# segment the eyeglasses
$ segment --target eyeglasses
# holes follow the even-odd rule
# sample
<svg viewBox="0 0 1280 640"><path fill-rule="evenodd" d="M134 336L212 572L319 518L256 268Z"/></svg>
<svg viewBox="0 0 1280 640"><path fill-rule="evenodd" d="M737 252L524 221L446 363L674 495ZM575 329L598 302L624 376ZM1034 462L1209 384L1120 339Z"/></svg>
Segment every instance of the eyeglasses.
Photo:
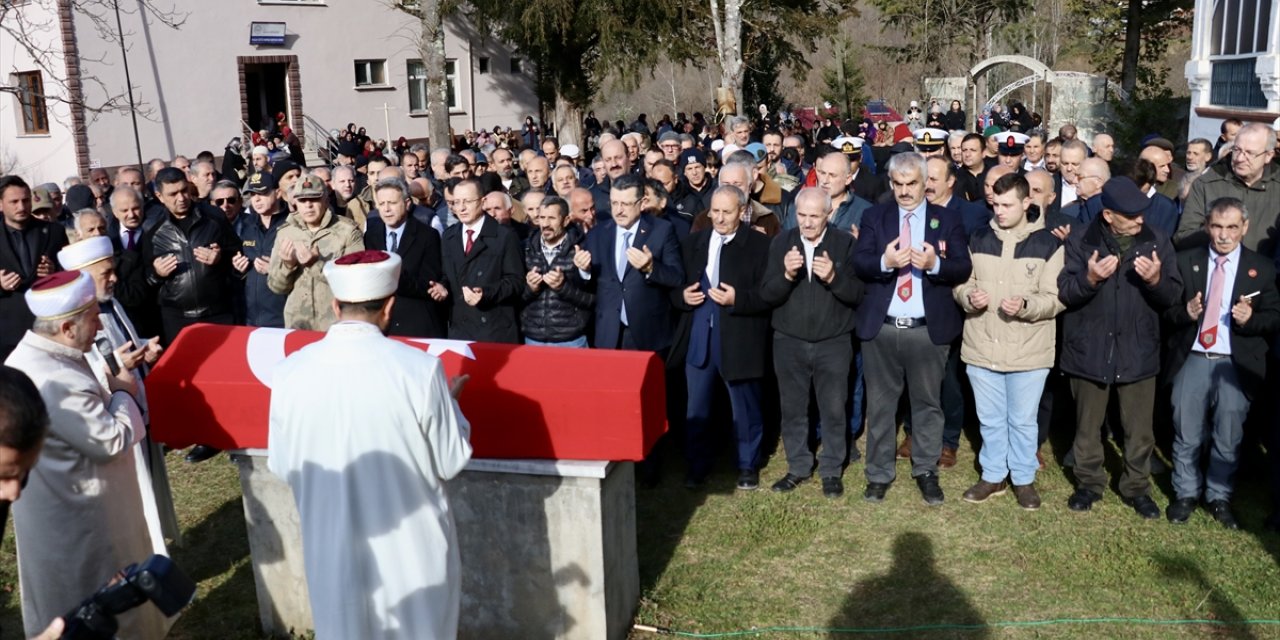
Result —
<svg viewBox="0 0 1280 640"><path fill-rule="evenodd" d="M1256 152L1250 152L1240 147L1234 147L1231 151L1233 155L1243 156L1246 160L1255 160L1265 155L1269 151L1265 150Z"/></svg>
<svg viewBox="0 0 1280 640"><path fill-rule="evenodd" d="M639 200L634 200L629 202L619 201L610 201L611 206L616 207L629 207L634 206L639 203Z"/></svg>
<svg viewBox="0 0 1280 640"><path fill-rule="evenodd" d="M466 205L471 205L480 202L480 198L474 198L472 199L456 199L447 201L447 205L452 207L453 206L465 204Z"/></svg>
<svg viewBox="0 0 1280 640"><path fill-rule="evenodd" d="M235 197L229 197L225 198L221 198L213 199L212 202L215 206L223 206L227 204L239 204L239 198Z"/></svg>

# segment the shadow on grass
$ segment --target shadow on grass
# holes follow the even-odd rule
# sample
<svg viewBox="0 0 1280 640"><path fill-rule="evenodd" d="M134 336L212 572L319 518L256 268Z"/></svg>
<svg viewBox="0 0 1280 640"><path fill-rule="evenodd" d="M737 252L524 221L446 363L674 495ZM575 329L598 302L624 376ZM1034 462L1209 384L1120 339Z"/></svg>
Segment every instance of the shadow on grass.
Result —
<svg viewBox="0 0 1280 640"><path fill-rule="evenodd" d="M238 496L225 502L194 527L184 532L184 547L172 547L169 552L176 564L197 583L230 571L238 562L249 555L248 541L242 499Z"/></svg>
<svg viewBox="0 0 1280 640"><path fill-rule="evenodd" d="M1246 619L1241 611L1213 585L1194 560L1186 556L1157 553L1152 556L1164 578L1168 580L1186 582L1195 586L1197 591L1205 594L1203 600L1191 611L1187 612L1187 617L1209 619L1223 621L1240 621ZM1219 638L1229 638L1233 640L1252 640L1256 637L1248 626L1213 626L1211 636Z"/></svg>
<svg viewBox="0 0 1280 640"><path fill-rule="evenodd" d="M928 536L919 532L908 532L898 536L893 546L893 563L886 574L860 581L847 596L840 610L829 624L831 638L851 637L851 632L841 633L840 629L899 629L910 627L918 631L895 634L889 637L951 637L971 639L991 637L991 630L985 626L985 621L961 589L936 569L933 544Z"/></svg>

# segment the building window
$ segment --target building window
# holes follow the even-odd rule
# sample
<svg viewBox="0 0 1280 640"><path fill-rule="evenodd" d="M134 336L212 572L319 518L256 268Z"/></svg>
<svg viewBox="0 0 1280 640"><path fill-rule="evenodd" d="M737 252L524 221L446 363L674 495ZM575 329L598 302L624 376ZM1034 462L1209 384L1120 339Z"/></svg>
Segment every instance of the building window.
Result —
<svg viewBox="0 0 1280 640"><path fill-rule="evenodd" d="M478 73L483 74L488 74L490 71L490 58L486 57L479 57L478 60Z"/></svg>
<svg viewBox="0 0 1280 640"><path fill-rule="evenodd" d="M41 73L37 71L14 73L15 82L17 89L16 95L23 122L23 129L25 134L47 134L49 130L47 109Z"/></svg>
<svg viewBox="0 0 1280 640"><path fill-rule="evenodd" d="M1243 59L1213 61L1210 90L1210 104L1228 107L1266 109L1268 102L1261 88L1261 82L1255 70L1255 58L1245 58Z"/></svg>
<svg viewBox="0 0 1280 640"><path fill-rule="evenodd" d="M513 74L519 74L523 72L523 62L521 58L513 57L510 61L510 72Z"/></svg>
<svg viewBox="0 0 1280 640"><path fill-rule="evenodd" d="M410 113L427 113L427 75L425 65L419 60L408 60L407 65L409 103ZM461 110L459 82L457 71L457 61L449 58L445 63L445 72L447 87L448 108L452 112Z"/></svg>
<svg viewBox="0 0 1280 640"><path fill-rule="evenodd" d="M386 79L386 75L385 60L357 60L355 63L355 83L357 87L370 86L382 86L387 84Z"/></svg>
<svg viewBox="0 0 1280 640"><path fill-rule="evenodd" d="M1272 0L1215 0L1210 41L1210 56L1230 56L1258 54L1268 51L1269 27L1271 23Z"/></svg>

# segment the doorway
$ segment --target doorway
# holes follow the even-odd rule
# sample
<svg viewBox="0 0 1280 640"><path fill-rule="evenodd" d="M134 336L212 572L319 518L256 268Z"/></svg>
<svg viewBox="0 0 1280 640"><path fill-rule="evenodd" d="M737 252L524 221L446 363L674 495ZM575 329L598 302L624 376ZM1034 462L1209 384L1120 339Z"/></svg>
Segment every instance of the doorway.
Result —
<svg viewBox="0 0 1280 640"><path fill-rule="evenodd" d="M287 121L291 121L289 105L288 76L288 63L244 63L244 96L247 109L247 123L253 131L266 130L270 133L276 133L277 114L284 113Z"/></svg>

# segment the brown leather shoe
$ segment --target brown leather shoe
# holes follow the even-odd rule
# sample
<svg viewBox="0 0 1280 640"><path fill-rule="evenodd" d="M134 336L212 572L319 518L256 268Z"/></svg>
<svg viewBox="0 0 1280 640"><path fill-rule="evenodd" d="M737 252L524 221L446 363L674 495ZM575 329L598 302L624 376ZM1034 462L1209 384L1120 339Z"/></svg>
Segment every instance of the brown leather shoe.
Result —
<svg viewBox="0 0 1280 640"><path fill-rule="evenodd" d="M954 467L957 462L957 453L956 449L952 447L944 446L937 464L938 468L947 469Z"/></svg>
<svg viewBox="0 0 1280 640"><path fill-rule="evenodd" d="M1018 505L1025 510L1033 511L1039 509L1041 505L1041 499L1036 490L1032 484L1026 485L1013 485L1013 492Z"/></svg>
<svg viewBox="0 0 1280 640"><path fill-rule="evenodd" d="M1008 485L1004 480L999 483L991 483L984 480L978 480L980 481L971 487L962 495L962 499L971 503L982 503L994 496L1002 495L1006 492Z"/></svg>
<svg viewBox="0 0 1280 640"><path fill-rule="evenodd" d="M903 441L896 451L896 460L907 460L911 459L912 444L911 437L909 434L904 437Z"/></svg>
<svg viewBox="0 0 1280 640"><path fill-rule="evenodd" d="M1046 463L1042 453L1038 448L1036 452L1036 457L1038 464L1038 470L1042 471L1046 469Z"/></svg>

